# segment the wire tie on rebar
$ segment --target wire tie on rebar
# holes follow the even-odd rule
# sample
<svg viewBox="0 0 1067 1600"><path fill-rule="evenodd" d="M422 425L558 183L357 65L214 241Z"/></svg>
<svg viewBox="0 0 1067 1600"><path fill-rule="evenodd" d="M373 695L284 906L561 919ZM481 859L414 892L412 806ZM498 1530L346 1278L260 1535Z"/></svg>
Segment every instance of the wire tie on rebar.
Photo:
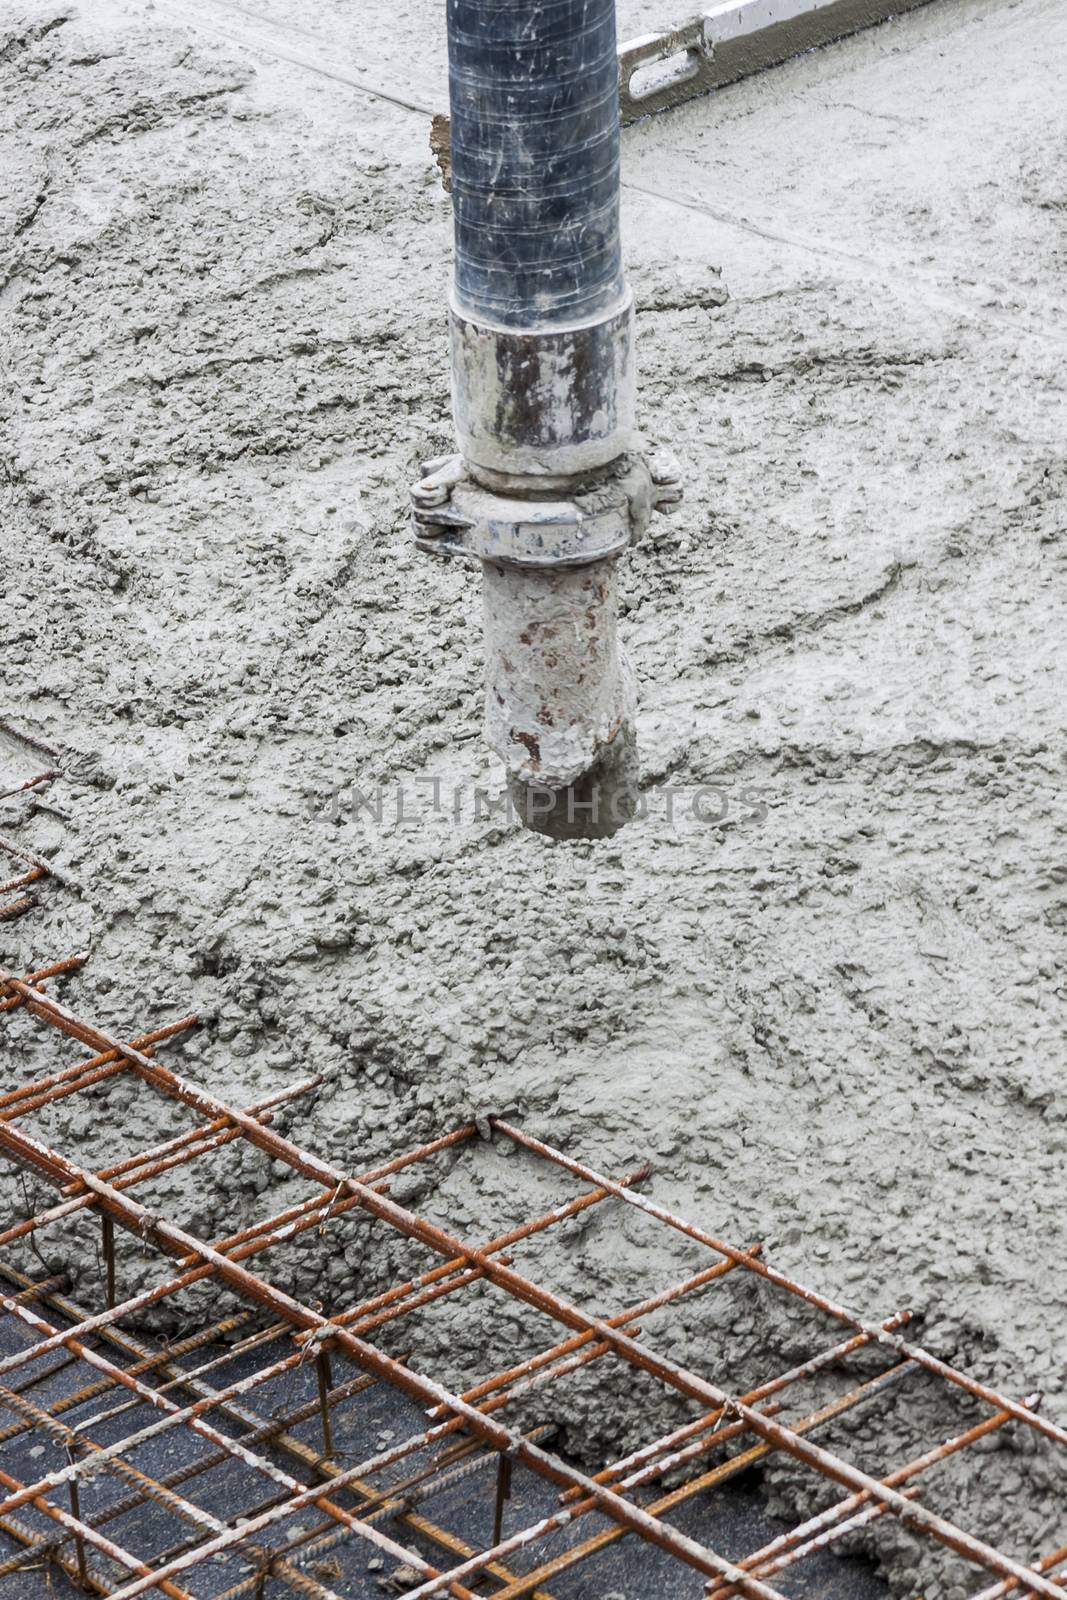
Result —
<svg viewBox="0 0 1067 1600"><path fill-rule="evenodd" d="M157 1228L159 1224L159 1218L145 1208L141 1208L141 1214L138 1220L138 1230L144 1242L149 1242L150 1231Z"/></svg>
<svg viewBox="0 0 1067 1600"><path fill-rule="evenodd" d="M728 1400L723 1404L718 1418L711 1431L714 1435L729 1419L741 1420L741 1412L738 1403L734 1400Z"/></svg>
<svg viewBox="0 0 1067 1600"><path fill-rule="evenodd" d="M344 1329L336 1323L328 1322L321 1326L302 1335L305 1356L315 1353L329 1341L344 1334Z"/></svg>
<svg viewBox="0 0 1067 1600"><path fill-rule="evenodd" d="M84 1538L80 1526L74 1530L74 1536L78 1574L82 1587L88 1589L88 1577ZM68 1487L72 1518L80 1525L81 1517L79 1491L76 1477L71 1476ZM72 1447L68 1444L65 1451L69 1466L75 1466L75 1455Z"/></svg>
<svg viewBox="0 0 1067 1600"><path fill-rule="evenodd" d="M333 1213L334 1209L345 1187L345 1182L342 1178L337 1185L329 1201L318 1228L318 1233L320 1237L324 1236L326 1227Z"/></svg>
<svg viewBox="0 0 1067 1600"><path fill-rule="evenodd" d="M874 1337L874 1342L896 1351L897 1346L893 1328L883 1328L878 1329ZM905 1326L913 1320L914 1313L910 1310L905 1310L894 1314L891 1318L885 1320L895 1325L893 1327Z"/></svg>

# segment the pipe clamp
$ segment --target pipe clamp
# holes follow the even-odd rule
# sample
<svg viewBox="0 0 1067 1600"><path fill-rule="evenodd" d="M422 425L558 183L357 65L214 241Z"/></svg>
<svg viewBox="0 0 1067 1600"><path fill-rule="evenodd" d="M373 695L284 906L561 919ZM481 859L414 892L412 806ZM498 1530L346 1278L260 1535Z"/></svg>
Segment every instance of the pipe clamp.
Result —
<svg viewBox="0 0 1067 1600"><path fill-rule="evenodd" d="M461 455L424 463L424 477L412 489L412 512L417 548L427 553L518 570L548 570L580 567L616 558L643 536L654 509L668 510L680 499L681 487L676 464L659 455L650 467L641 456L624 457L615 472L594 487L566 498L529 499L493 492L469 478Z"/></svg>

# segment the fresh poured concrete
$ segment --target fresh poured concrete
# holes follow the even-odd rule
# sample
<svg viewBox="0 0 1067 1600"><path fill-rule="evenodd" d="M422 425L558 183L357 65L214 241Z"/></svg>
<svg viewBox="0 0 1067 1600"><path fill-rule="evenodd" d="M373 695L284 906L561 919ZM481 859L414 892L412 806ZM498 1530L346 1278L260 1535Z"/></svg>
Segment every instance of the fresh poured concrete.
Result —
<svg viewBox="0 0 1067 1600"><path fill-rule="evenodd" d="M1067 10L1053 0L950 0L626 132L625 248L639 309L643 424L687 469L687 504L623 565L623 634L638 673L646 815L611 842L560 845L527 834L475 794L503 792L481 744L478 578L412 552L405 503L417 461L450 446L444 319L450 215L427 150L428 112L445 107L441 7L424 0L310 8L158 4L6 12L0 48L3 191L3 713L63 747L66 776L45 795L0 803L0 832L55 858L79 887L45 884L38 912L0 930L3 959L18 968L89 946L92 964L64 991L79 1008L130 1032L195 1007L205 1025L169 1059L243 1104L312 1069L328 1075L313 1104L288 1118L294 1137L356 1168L472 1114L498 1110L615 1171L652 1156L652 1192L872 1316L914 1307L925 1344L1067 1420L1065 1229L1063 671L1067 183L1062 76ZM931 1482L929 1502L1024 1558L1066 1537L1063 1470L1007 1433L995 1454L960 1458ZM799 1358L772 1305L739 1296L718 1316L661 1314L667 1345L718 1372L720 1329L746 1350L730 1380ZM623 1306L670 1268L604 1215L556 1263L566 1285L590 1262L598 1295ZM64 1100L37 1130L101 1163L173 1131L115 1085L92 1122ZM211 1235L254 1213L270 1173L222 1162L213 1187L177 1170L154 1192ZM931 1388L912 1409L862 1421L844 1441L857 1460L892 1464L962 1425ZM410 1196L476 1238L505 1199L533 1205L521 1163L486 1154L473 1199L456 1178ZM877 1526L895 1593L958 1600L977 1585ZM329 1297L379 1269L356 1249L293 1266L297 1288ZM56 1059L18 1024L4 1079ZM478 1354L479 1318L449 1311L457 1373ZM595 1383L575 1399L569 1444L596 1443ZM3 740L0 790L39 769L38 757ZM626 3L623 36L674 20ZM23 1212L22 1185L7 1183L4 1211ZM795 1508L791 1474L774 1491Z"/></svg>

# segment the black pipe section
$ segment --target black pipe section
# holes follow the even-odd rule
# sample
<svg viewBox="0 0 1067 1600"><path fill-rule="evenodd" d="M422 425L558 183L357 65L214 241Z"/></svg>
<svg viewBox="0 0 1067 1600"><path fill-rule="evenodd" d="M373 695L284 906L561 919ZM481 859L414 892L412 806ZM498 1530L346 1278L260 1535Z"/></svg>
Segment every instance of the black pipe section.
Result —
<svg viewBox="0 0 1067 1600"><path fill-rule="evenodd" d="M619 305L625 294L619 232L619 103L615 0L447 0L455 241L455 300L461 315L509 328L540 329L593 320Z"/></svg>

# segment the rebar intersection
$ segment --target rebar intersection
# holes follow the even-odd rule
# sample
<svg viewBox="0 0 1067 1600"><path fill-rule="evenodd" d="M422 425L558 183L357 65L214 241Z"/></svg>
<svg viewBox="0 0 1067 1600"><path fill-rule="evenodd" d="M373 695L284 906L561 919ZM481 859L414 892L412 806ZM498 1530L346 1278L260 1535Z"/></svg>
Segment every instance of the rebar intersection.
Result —
<svg viewBox="0 0 1067 1600"><path fill-rule="evenodd" d="M476 1247L393 1200L388 1182L407 1168L476 1147L479 1129L470 1123L355 1178L289 1141L271 1126L274 1111L318 1084L310 1078L239 1112L158 1063L154 1048L195 1023L190 1016L126 1042L61 1006L43 987L81 965L77 957L23 978L0 973L0 1013L23 1011L92 1054L0 1095L0 1150L60 1192L55 1205L0 1231L0 1244L47 1239L49 1229L85 1210L100 1219L104 1309L89 1314L60 1294L56 1272L38 1282L4 1268L0 1405L11 1419L0 1430L0 1535L21 1549L0 1562L0 1580L48 1559L85 1587L126 1600L155 1590L179 1599L264 1594L268 1583L323 1600L346 1600L367 1590L329 1587L331 1552L354 1540L398 1564L396 1582L413 1596L534 1595L632 1532L693 1573L693 1595L782 1597L776 1577L861 1526L887 1516L967 1558L996 1581L981 1596L1065 1594L1067 1545L1030 1568L923 1506L919 1479L940 1462L1015 1422L1065 1449L1067 1432L1033 1408L1000 1395L905 1340L906 1313L874 1326L769 1266L757 1245L741 1250L672 1214L635 1190L647 1168L615 1182L500 1119L492 1130L526 1158L581 1179L582 1193ZM838 1341L795 1368L734 1396L637 1337L642 1317L735 1274L748 1275L838 1324ZM711 1254L699 1271L608 1318L555 1294L514 1266L522 1242L612 1200ZM590 1475L546 1447L550 1429L521 1430L502 1417L523 1395L603 1359L647 1374L689 1403L686 1422ZM555 1342L457 1393L380 1347L377 1331L480 1282L558 1327ZM349 1217L368 1217L429 1253L435 1265L329 1316L248 1265L258 1254ZM241 1140L312 1186L307 1198L211 1244L134 1197L136 1187ZM667 1520L673 1512L779 1450L846 1494L825 1511L735 1562ZM820 1427L924 1373L983 1405L975 1424L877 1478L814 1442ZM93 1173L18 1124L119 1075L172 1106L189 1124L154 1148ZM207 1280L232 1291L240 1307L158 1351L129 1330L129 1320ZM405 1397L424 1413L407 1436L350 1465L336 1438L378 1395ZM457 1483L495 1466L487 1548L474 1546L435 1512ZM121 1300L114 1245L116 1223L172 1267L142 1292ZM562 1489L559 1508L505 1534L506 1503L515 1471ZM849 1386L806 1415L782 1420L792 1388L841 1370ZM62 1465L15 1477L6 1442L35 1437L62 1451ZM263 1404L295 1377L308 1391L280 1417ZM883 1352L889 1364L873 1377L846 1373L850 1356ZM695 1475L649 1502L650 1486L684 1465ZM71 1366L82 1384L55 1395L56 1374ZM295 1431L311 1420L319 1430L317 1447ZM583 1517L598 1530L574 1542Z"/></svg>
<svg viewBox="0 0 1067 1600"><path fill-rule="evenodd" d="M0 875L5 881L0 882L0 924L17 920L35 908L39 902L35 886L43 880L57 875L53 864L34 852L16 842L0 836ZM58 752L39 738L0 720L0 736L5 736L12 744L37 757L38 769L41 765L40 758L58 761ZM20 795L35 795L62 775L57 765L51 765L29 777L21 778L0 792L0 801Z"/></svg>

